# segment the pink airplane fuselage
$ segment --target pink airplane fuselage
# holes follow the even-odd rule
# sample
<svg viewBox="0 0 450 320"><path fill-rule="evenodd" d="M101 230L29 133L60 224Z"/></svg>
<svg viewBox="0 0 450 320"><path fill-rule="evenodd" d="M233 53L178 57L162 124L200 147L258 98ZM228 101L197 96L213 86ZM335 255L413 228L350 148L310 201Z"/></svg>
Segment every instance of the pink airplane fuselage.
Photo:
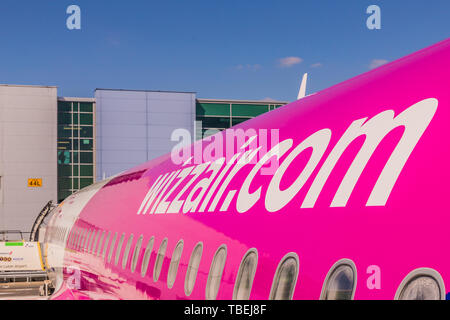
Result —
<svg viewBox="0 0 450 320"><path fill-rule="evenodd" d="M186 163L176 163L170 154L149 162L71 196L56 209L47 229L46 242L46 265L60 280L53 299L204 299L212 260L219 247L226 245L226 260L216 299L231 299L242 258L253 247L259 257L249 299L269 299L278 265L288 253L298 255L298 275L292 299L320 299L325 277L336 262L346 258L353 261L357 274L354 299L393 299L402 281L412 270L431 267L441 275L446 288L450 288L450 259L446 256L450 216L448 197L450 143L450 39L253 119L233 128L249 133L230 150L226 137L232 131L220 133L184 149ZM185 280L191 254L199 241L204 244L194 288L189 296L185 293ZM184 245L173 288L168 287L168 272L175 246L181 239ZM159 248L165 238L167 245L159 278L154 282L153 272ZM153 236L154 244L146 275L141 277L141 268L147 243ZM104 250L107 233L117 233L112 259L108 261L109 246ZM141 234L143 239L135 270L131 270L133 251ZM130 234L134 235L124 269L122 263ZM216 146L213 158L199 159L198 155L209 151ZM126 235L117 260L115 255L121 234ZM278 142L270 141L273 134L278 135ZM377 270L377 279L374 283L373 270ZM265 155L275 146L271 157ZM268 169L270 160L276 165Z"/></svg>

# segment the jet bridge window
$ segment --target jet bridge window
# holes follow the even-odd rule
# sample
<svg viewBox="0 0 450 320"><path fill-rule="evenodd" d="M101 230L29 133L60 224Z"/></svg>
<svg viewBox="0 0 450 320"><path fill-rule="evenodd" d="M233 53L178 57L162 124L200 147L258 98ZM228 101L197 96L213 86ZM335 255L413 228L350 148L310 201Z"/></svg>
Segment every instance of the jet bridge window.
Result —
<svg viewBox="0 0 450 320"><path fill-rule="evenodd" d="M245 255L241 263L236 280L233 295L233 300L249 300L254 278L255 276L258 260L258 254L256 249L250 249Z"/></svg>
<svg viewBox="0 0 450 320"><path fill-rule="evenodd" d="M146 276L149 263L154 244L155 239L153 236L149 241L146 248L143 259L141 269L141 276L144 277Z"/></svg>
<svg viewBox="0 0 450 320"><path fill-rule="evenodd" d="M294 253L290 253L284 257L278 267L274 278L270 295L270 300L291 300L293 297L295 286L296 286L299 268L298 256Z"/></svg>

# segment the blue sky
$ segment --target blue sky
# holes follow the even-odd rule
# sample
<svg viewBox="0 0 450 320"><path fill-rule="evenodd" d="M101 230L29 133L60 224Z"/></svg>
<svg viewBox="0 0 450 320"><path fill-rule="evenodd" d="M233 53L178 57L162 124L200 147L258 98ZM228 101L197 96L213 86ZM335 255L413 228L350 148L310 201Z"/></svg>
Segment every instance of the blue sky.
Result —
<svg viewBox="0 0 450 320"><path fill-rule="evenodd" d="M109 88L192 91L202 98L257 99L269 98L290 101L296 98L301 75L305 72L310 72L308 92L318 91L369 70L371 64L391 61L450 37L450 0L401 0L375 1L358 0L234 1L211 0L207 1L95 0L1 0L0 5L0 83L52 85L59 86L59 96L93 96L94 88ZM66 25L66 9L71 3L81 7L81 30L67 30ZM371 3L381 7L381 30L368 30L366 26L366 9Z"/></svg>

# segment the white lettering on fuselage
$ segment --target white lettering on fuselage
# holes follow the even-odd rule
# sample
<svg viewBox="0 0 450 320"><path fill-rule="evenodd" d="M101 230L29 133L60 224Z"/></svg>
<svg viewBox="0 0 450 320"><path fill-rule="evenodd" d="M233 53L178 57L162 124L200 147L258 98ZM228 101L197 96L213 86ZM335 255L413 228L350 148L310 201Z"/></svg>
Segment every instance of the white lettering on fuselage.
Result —
<svg viewBox="0 0 450 320"><path fill-rule="evenodd" d="M226 163L224 158L167 173L161 174L150 188L139 209L137 214L160 213L214 212L219 204L220 211L227 210L236 195L236 210L241 213L248 212L259 200L264 200L265 207L268 212L279 211L292 201L304 186L320 162L328 149L332 134L331 129L322 129L312 134L293 149L293 139L287 139L280 142L262 156L256 163L252 161L261 150L268 151L259 147L254 147L245 152L237 153ZM305 208L313 208L331 173L349 145L361 136L365 137L364 143L348 168L331 203L330 207L345 207L365 167L380 143L390 132L399 127L404 127L403 133L382 170L365 206L385 206L397 180L409 157L433 118L439 105L437 99L431 98L418 102L395 117L392 109L382 112L370 119L365 118L354 121L348 128L332 149L319 169L300 207ZM274 173L264 196L261 186L254 186L255 191L251 194L249 191L254 179L266 163L273 157L279 158L286 156ZM309 148L313 150L307 163L290 186L281 191L280 184L288 169L293 172L291 165L298 156ZM230 190L230 184L234 177L246 166L253 166L241 185L240 190ZM255 138L253 137L243 145L248 146ZM184 186L177 194L176 190L183 182ZM208 172L210 176L197 179Z"/></svg>

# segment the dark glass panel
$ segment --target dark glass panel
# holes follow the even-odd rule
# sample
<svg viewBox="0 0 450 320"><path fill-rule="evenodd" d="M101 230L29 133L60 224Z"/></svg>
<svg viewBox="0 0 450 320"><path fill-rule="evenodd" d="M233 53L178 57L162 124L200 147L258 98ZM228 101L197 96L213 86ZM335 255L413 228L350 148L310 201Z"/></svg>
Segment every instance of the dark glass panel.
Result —
<svg viewBox="0 0 450 320"><path fill-rule="evenodd" d="M259 115L269 111L269 106L267 105L263 105L237 104L233 104L232 107L232 113L233 117L236 116L242 116L255 117Z"/></svg>
<svg viewBox="0 0 450 320"><path fill-rule="evenodd" d="M93 112L93 103L85 102L81 102L80 105L80 112Z"/></svg>
<svg viewBox="0 0 450 320"><path fill-rule="evenodd" d="M80 152L80 163L93 163L93 153L91 152Z"/></svg>
<svg viewBox="0 0 450 320"><path fill-rule="evenodd" d="M80 137L92 138L93 136L93 127L88 127L82 126L81 129L80 133Z"/></svg>
<svg viewBox="0 0 450 320"><path fill-rule="evenodd" d="M72 194L73 193L69 190L59 190L58 193L58 202L61 202Z"/></svg>
<svg viewBox="0 0 450 320"><path fill-rule="evenodd" d="M72 144L70 139L59 139L58 142L58 150L71 150L72 146Z"/></svg>
<svg viewBox="0 0 450 320"><path fill-rule="evenodd" d="M76 113L71 114L73 115L73 124L75 125L79 125L79 115L80 114Z"/></svg>
<svg viewBox="0 0 450 320"><path fill-rule="evenodd" d="M81 139L80 142L80 150L92 151L93 149L93 140L91 139Z"/></svg>
<svg viewBox="0 0 450 320"><path fill-rule="evenodd" d="M229 128L230 126L230 119L227 117L202 117L197 119L197 121L201 121L202 123L202 127L205 128Z"/></svg>
<svg viewBox="0 0 450 320"><path fill-rule="evenodd" d="M72 163L79 163L79 152L72 152Z"/></svg>
<svg viewBox="0 0 450 320"><path fill-rule="evenodd" d="M58 182L59 188L64 189L72 189L72 179L70 178L58 178Z"/></svg>
<svg viewBox="0 0 450 320"><path fill-rule="evenodd" d="M80 176L90 177L93 176L93 166L91 165L81 165L80 168Z"/></svg>
<svg viewBox="0 0 450 320"><path fill-rule="evenodd" d="M242 123L250 119L248 118L234 118L233 116L232 121L232 125L234 126L238 124Z"/></svg>
<svg viewBox="0 0 450 320"><path fill-rule="evenodd" d="M81 189L90 185L93 184L93 178L81 178L80 181L80 189Z"/></svg>
<svg viewBox="0 0 450 320"><path fill-rule="evenodd" d="M71 163L70 158L70 152L68 151L64 151L60 150L62 151L58 151L58 164L61 165L65 164L69 164Z"/></svg>
<svg viewBox="0 0 450 320"><path fill-rule="evenodd" d="M81 113L80 116L80 124L83 125L93 125L93 114L85 114Z"/></svg>
<svg viewBox="0 0 450 320"><path fill-rule="evenodd" d="M228 104L214 103L197 103L196 106L196 115L199 116L212 115L225 116L229 116L230 114L230 105Z"/></svg>
<svg viewBox="0 0 450 320"><path fill-rule="evenodd" d="M72 114L70 113L66 113L58 112L58 125L68 125L72 124Z"/></svg>
<svg viewBox="0 0 450 320"><path fill-rule="evenodd" d="M81 130L79 126L74 126L73 129L73 137L75 138L79 137L80 131Z"/></svg>
<svg viewBox="0 0 450 320"><path fill-rule="evenodd" d="M58 112L70 112L71 110L71 102L63 101L58 101Z"/></svg>
<svg viewBox="0 0 450 320"><path fill-rule="evenodd" d="M58 177L67 177L72 175L72 169L71 165L58 164Z"/></svg>
<svg viewBox="0 0 450 320"><path fill-rule="evenodd" d="M68 126L58 125L58 138L70 138L72 134L72 128Z"/></svg>

